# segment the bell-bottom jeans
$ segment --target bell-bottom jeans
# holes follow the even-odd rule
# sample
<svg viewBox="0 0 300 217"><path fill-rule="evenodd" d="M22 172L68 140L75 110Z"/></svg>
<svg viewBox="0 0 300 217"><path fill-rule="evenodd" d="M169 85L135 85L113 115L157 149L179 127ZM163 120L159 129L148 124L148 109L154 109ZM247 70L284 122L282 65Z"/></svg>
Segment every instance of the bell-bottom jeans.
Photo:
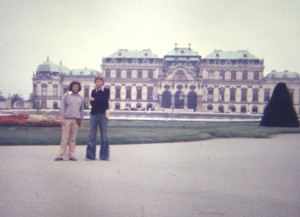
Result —
<svg viewBox="0 0 300 217"><path fill-rule="evenodd" d="M109 159L110 153L110 149L108 141L107 132L108 119L105 117L105 113L94 114L96 115L91 114L90 117L90 124L89 141L87 145L86 154L86 158L94 160L96 159L96 147L97 127L99 126L101 137L101 145L99 157L101 160L105 160Z"/></svg>

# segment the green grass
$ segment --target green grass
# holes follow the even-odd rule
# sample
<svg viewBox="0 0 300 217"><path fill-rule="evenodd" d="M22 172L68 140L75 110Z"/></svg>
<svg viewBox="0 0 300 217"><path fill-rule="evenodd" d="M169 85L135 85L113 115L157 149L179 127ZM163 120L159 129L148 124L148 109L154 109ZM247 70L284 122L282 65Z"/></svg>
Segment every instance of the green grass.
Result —
<svg viewBox="0 0 300 217"><path fill-rule="evenodd" d="M300 128L261 127L258 123L227 123L221 122L217 123L213 122L172 122L144 121L110 121L109 124L108 135L110 144L128 144L151 143L171 142L190 141L195 141L216 138L236 138L240 137L247 138L266 138L273 134L290 133L300 133ZM57 127L8 127L0 126L0 145L55 145L60 143L61 135L61 128ZM77 139L77 144L85 145L87 143L89 132L89 121L85 120L83 127L79 128ZM99 131L98 133L97 140L99 144Z"/></svg>

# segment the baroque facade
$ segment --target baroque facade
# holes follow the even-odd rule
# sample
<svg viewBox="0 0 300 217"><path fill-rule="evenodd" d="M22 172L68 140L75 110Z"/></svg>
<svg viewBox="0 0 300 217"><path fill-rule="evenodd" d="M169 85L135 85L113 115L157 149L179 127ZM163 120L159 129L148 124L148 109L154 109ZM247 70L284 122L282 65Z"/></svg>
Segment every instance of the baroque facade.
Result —
<svg viewBox="0 0 300 217"><path fill-rule="evenodd" d="M121 49L109 56L102 58L101 73L95 70L85 69L70 70L61 64L57 66L48 59L40 65L33 77L33 98L41 108L59 108L62 94L67 91L68 84L73 80L79 80L82 85L81 93L85 100L85 108L89 108L88 99L91 91L94 87L93 81L95 76L101 74L105 77L105 87L109 88L111 93L110 100L111 109L118 110L168 110L176 109L191 110L203 112L238 113L244 113L251 114L262 113L272 94L273 89L278 82L285 82L289 89L296 111L300 114L300 80L298 72L279 72L273 71L264 78L264 60L256 57L246 50L228 51L215 50L210 54L203 58L189 46L188 48L179 48L175 45L174 49L166 54L163 58L159 57L150 50L133 50Z"/></svg>

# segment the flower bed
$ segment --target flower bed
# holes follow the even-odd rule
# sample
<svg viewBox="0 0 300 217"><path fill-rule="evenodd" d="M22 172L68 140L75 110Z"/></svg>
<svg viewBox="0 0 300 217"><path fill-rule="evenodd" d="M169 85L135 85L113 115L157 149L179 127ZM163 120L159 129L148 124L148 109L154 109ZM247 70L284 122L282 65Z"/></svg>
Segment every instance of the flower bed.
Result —
<svg viewBox="0 0 300 217"><path fill-rule="evenodd" d="M0 116L0 126L21 126L40 127L60 127L61 125L61 121L58 116L54 116L34 115L22 114L18 114L16 115L12 115Z"/></svg>

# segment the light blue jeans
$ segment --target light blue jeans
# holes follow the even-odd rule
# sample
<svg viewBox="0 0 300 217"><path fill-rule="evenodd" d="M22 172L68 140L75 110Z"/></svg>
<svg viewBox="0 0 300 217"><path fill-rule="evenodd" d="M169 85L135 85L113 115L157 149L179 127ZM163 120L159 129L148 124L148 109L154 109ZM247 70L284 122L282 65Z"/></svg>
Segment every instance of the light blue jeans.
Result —
<svg viewBox="0 0 300 217"><path fill-rule="evenodd" d="M90 124L89 141L87 145L86 154L86 158L88 158L94 160L96 159L96 145L97 127L99 126L101 137L101 145L99 157L101 160L105 160L109 159L110 151L110 149L107 136L107 130L108 120L105 116L105 113L101 114L93 115L91 113L90 118Z"/></svg>

